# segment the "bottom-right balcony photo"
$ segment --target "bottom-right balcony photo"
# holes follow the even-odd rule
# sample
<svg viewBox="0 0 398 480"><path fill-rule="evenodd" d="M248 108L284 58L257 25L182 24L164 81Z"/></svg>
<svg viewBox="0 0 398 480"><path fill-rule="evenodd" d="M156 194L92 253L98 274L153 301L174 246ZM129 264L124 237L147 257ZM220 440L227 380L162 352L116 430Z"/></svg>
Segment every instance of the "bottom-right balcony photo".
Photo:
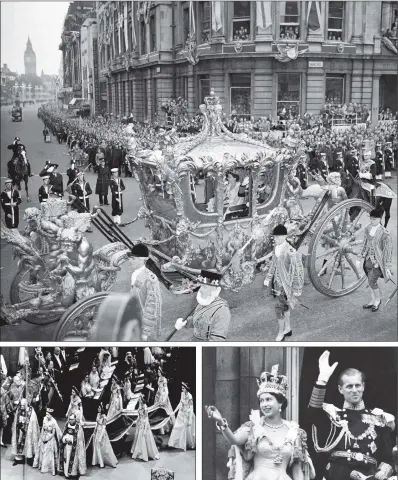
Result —
<svg viewBox="0 0 398 480"><path fill-rule="evenodd" d="M203 348L202 371L203 375L202 478L218 480L366 480L397 479L398 464L397 455L397 431L395 422L398 408L397 386L398 382L398 348L390 347L211 347Z"/></svg>

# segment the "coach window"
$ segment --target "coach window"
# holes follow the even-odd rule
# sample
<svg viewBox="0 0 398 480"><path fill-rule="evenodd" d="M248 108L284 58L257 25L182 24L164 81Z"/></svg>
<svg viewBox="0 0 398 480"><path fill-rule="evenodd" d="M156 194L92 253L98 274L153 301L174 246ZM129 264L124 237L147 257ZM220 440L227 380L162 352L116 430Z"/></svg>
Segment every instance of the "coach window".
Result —
<svg viewBox="0 0 398 480"><path fill-rule="evenodd" d="M300 2L296 1L283 1L278 3L279 9L279 38L282 40L300 40Z"/></svg>
<svg viewBox="0 0 398 480"><path fill-rule="evenodd" d="M226 173L224 183L224 201L223 208L224 218L226 221L251 216L251 204L250 200L251 182L251 173L249 169L241 168L236 168L227 172Z"/></svg>
<svg viewBox="0 0 398 480"><path fill-rule="evenodd" d="M241 118L249 118L251 111L251 74L232 74L230 77L230 108L232 116L237 116Z"/></svg>
<svg viewBox="0 0 398 480"><path fill-rule="evenodd" d="M277 115L282 120L288 120L292 116L296 116L300 114L300 102L301 80L301 75L297 73L286 73L282 74L278 74L278 83L277 106Z"/></svg>
<svg viewBox="0 0 398 480"><path fill-rule="evenodd" d="M251 36L250 25L250 1L234 1L233 4L232 36L232 41L245 41L250 40Z"/></svg>
<svg viewBox="0 0 398 480"><path fill-rule="evenodd" d="M343 41L344 10L344 1L329 1L328 6L328 20L327 37L328 41Z"/></svg>
<svg viewBox="0 0 398 480"><path fill-rule="evenodd" d="M334 75L327 75L326 78L325 99L325 103L331 104L334 106L342 105L344 102L344 75L338 75L332 74Z"/></svg>

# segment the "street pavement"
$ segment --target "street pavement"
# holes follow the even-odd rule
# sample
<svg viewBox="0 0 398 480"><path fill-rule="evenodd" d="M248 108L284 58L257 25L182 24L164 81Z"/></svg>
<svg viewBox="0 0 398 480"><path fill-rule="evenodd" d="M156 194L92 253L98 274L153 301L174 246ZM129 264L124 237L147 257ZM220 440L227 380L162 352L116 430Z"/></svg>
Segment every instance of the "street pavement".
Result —
<svg viewBox="0 0 398 480"><path fill-rule="evenodd" d="M397 341L397 294L385 308L384 303L395 287L390 281L387 285L381 279L382 299L382 306L376 314L362 309L362 305L369 301L369 293L365 284L348 296L333 298L322 295L307 281L300 301L309 308L297 307L292 314L292 322L293 334L289 341L316 341L320 342L341 341ZM8 112L9 107L1 107L1 177L7 176L6 165L12 154L6 148L17 135L26 146L34 177L29 180L29 187L31 202L27 203L24 191L21 192L23 201L20 207L20 218L27 207L39 207L38 190L42 182L37 175L43 167L47 159L59 165L59 171L63 173L67 170L70 159L66 145L59 145L54 138L50 144L44 143L42 134L43 124L37 117L38 106L25 107L23 123L12 123ZM222 296L227 300L231 310L232 318L227 341L274 341L277 331L277 325L274 309L274 301L263 286L263 275L258 275L252 284L242 289L239 293L223 292ZM176 319L182 317L190 311L195 301L195 295L183 295L175 296L162 287L163 304L162 330L159 340L165 339L172 330ZM43 327L34 326L24 322L18 326L9 326L1 327L1 337L3 341L32 340L51 340L55 328L54 324ZM10 246L2 244L1 255L1 292L7 302L10 285L18 264L12 258L12 250ZM124 198L124 213L122 221L135 218L141 205L139 187L135 179L127 178L123 180L126 186ZM119 275L112 291L128 292L131 273L130 263L125 263ZM143 237L150 238L150 233L144 224L144 220L140 220L124 228L124 232L132 239ZM391 233L394 245L397 246L397 201L394 199L391 211L391 219L388 227ZM95 249L107 243L106 239L98 232L86 234ZM184 329L174 334L173 341L189 341L192 336L192 330ZM96 174L86 173L85 177L95 191ZM394 282L397 282L397 250L395 247L393 263ZM397 192L396 176L387 182ZM91 199L91 206L97 203L97 197L93 195ZM24 227L24 222L20 221L20 232ZM111 207L105 207L109 215Z"/></svg>

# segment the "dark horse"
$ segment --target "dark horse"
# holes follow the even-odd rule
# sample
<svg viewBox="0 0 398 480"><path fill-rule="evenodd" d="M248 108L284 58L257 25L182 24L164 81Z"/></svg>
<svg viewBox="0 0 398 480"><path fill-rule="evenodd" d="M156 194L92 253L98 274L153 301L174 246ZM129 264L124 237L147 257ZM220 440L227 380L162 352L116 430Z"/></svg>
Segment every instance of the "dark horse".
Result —
<svg viewBox="0 0 398 480"><path fill-rule="evenodd" d="M348 198L359 198L372 204L374 208L380 209L384 214L384 226L387 227L390 217L390 212L392 201L396 196L389 186L382 182L378 181L373 178L370 180L356 178L352 180L351 189L348 193ZM359 207L352 207L350 210L350 215L351 221L354 220L359 213L360 209Z"/></svg>
<svg viewBox="0 0 398 480"><path fill-rule="evenodd" d="M31 170L29 162L26 156L26 152L23 148L19 148L16 158L12 159L8 162L8 173L9 177L13 180L13 186L17 186L18 190L21 190L21 181L24 181L25 185L25 189L27 200L30 203L30 199L28 189L28 182L31 175Z"/></svg>

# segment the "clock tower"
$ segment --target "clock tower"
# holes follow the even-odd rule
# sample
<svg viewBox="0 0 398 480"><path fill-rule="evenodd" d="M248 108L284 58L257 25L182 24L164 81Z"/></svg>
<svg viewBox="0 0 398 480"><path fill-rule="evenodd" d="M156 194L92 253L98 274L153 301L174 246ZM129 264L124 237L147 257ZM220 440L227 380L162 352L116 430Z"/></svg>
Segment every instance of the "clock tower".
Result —
<svg viewBox="0 0 398 480"><path fill-rule="evenodd" d="M36 56L34 51L33 50L31 42L29 37L28 35L28 39L25 52L24 54L25 74L26 75L32 76L36 76Z"/></svg>

